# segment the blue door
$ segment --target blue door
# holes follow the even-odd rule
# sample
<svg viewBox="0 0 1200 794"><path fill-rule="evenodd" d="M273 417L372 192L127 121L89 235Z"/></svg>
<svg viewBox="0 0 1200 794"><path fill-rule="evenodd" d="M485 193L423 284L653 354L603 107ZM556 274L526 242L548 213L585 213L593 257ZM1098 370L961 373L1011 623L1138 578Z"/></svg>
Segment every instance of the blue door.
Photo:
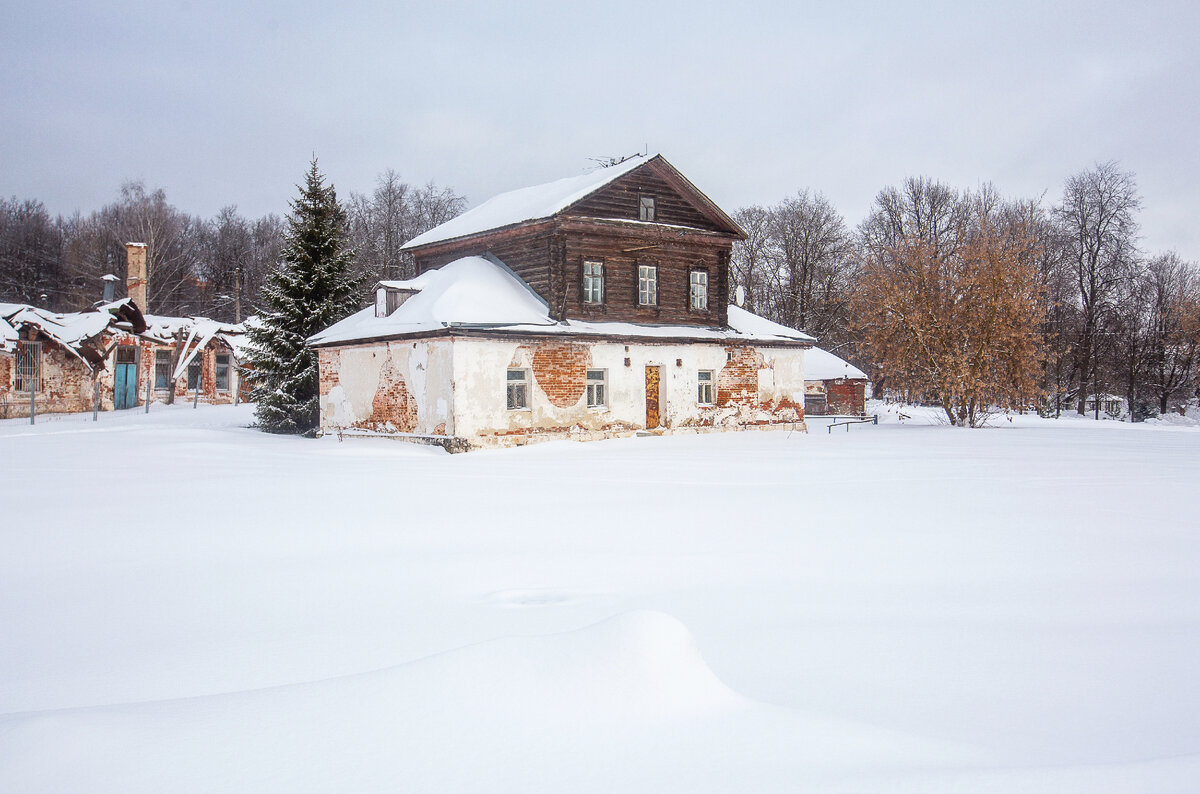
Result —
<svg viewBox="0 0 1200 794"><path fill-rule="evenodd" d="M137 391L137 377L136 346L118 346L116 353L114 392L114 408L119 410L136 407Z"/></svg>

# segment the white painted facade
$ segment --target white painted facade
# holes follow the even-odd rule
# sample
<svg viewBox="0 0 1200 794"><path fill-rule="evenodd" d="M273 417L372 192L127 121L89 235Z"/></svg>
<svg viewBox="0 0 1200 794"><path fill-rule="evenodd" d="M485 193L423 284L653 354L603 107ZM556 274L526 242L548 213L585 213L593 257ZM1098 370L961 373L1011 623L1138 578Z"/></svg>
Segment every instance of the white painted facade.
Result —
<svg viewBox="0 0 1200 794"><path fill-rule="evenodd" d="M321 349L321 433L380 433L441 443L452 449L515 444L550 438L590 439L632 434L647 427L646 367L660 367L658 432L688 432L776 425L803 428L804 370L804 348L792 346L737 345L703 342L599 342L540 337L492 338L461 336L362 343ZM509 369L523 370L528 374L527 407L509 410L506 399ZM604 370L605 405L587 405L586 370ZM698 373L712 372L714 405L699 404Z"/></svg>

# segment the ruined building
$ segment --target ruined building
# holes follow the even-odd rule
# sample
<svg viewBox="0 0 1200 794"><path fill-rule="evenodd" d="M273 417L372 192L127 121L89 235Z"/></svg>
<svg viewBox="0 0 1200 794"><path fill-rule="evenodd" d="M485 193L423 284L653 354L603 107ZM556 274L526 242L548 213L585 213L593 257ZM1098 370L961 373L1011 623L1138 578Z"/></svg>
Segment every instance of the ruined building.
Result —
<svg viewBox="0 0 1200 794"><path fill-rule="evenodd" d="M127 243L128 297L116 301L111 294L113 278L109 276L105 299L90 311L61 313L22 304L0 304L0 418L28 416L32 406L37 413L60 413L126 409L156 402L190 399L208 403L233 403L240 397L244 327L201 318L158 316L147 312L147 249L143 243Z"/></svg>

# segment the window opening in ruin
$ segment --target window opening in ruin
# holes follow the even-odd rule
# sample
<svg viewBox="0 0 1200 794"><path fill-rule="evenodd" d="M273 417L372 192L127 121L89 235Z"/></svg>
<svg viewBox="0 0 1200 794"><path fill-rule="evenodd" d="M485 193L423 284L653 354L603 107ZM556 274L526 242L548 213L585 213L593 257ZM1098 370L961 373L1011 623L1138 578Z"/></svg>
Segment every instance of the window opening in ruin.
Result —
<svg viewBox="0 0 1200 794"><path fill-rule="evenodd" d="M655 305L657 302L657 268L654 266L640 265L638 268L638 278L639 304L645 306Z"/></svg>
<svg viewBox="0 0 1200 794"><path fill-rule="evenodd" d="M168 350L156 350L154 362L154 388L157 390L166 390L170 388L170 383L172 366L172 351Z"/></svg>
<svg viewBox="0 0 1200 794"><path fill-rule="evenodd" d="M715 402L713 388L713 371L709 370L702 370L697 373L698 389L698 403L701 405L713 405Z"/></svg>
<svg viewBox="0 0 1200 794"><path fill-rule="evenodd" d="M188 363L187 376L187 389L190 391L196 389L202 381L202 364L199 354Z"/></svg>
<svg viewBox="0 0 1200 794"><path fill-rule="evenodd" d="M42 373L42 342L23 341L17 343L13 374L14 384L14 390L18 392L41 392L43 388Z"/></svg>
<svg viewBox="0 0 1200 794"><path fill-rule="evenodd" d="M690 309L703 311L708 309L708 273L704 271L699 271L693 270L690 274Z"/></svg>
<svg viewBox="0 0 1200 794"><path fill-rule="evenodd" d="M588 369L587 374L587 384L586 388L587 404L588 408L601 408L607 406L607 369Z"/></svg>
<svg viewBox="0 0 1200 794"><path fill-rule="evenodd" d="M229 354L217 354L215 357L215 386L217 391L228 391L230 387L230 358Z"/></svg>
<svg viewBox="0 0 1200 794"><path fill-rule="evenodd" d="M599 304L603 302L603 264L598 261L584 261L583 286L584 302L590 304Z"/></svg>
<svg viewBox="0 0 1200 794"><path fill-rule="evenodd" d="M507 372L507 410L523 410L528 409L528 370L510 368Z"/></svg>

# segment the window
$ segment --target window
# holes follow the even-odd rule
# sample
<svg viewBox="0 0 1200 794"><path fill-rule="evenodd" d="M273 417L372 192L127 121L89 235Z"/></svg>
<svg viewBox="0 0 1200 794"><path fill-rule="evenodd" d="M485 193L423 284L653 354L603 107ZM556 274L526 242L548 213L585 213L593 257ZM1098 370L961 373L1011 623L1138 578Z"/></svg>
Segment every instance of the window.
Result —
<svg viewBox="0 0 1200 794"><path fill-rule="evenodd" d="M657 268L653 266L640 265L638 268L638 299L639 305L648 306L657 304Z"/></svg>
<svg viewBox="0 0 1200 794"><path fill-rule="evenodd" d="M587 404L589 408L607 407L607 370L601 369L588 369L586 375L587 384L586 388Z"/></svg>
<svg viewBox="0 0 1200 794"><path fill-rule="evenodd" d="M188 364L187 375L187 389L190 391L198 388L202 379L202 368L201 355L197 354Z"/></svg>
<svg viewBox="0 0 1200 794"><path fill-rule="evenodd" d="M647 221L651 222L655 221L655 197L642 195L639 201L639 219L642 221Z"/></svg>
<svg viewBox="0 0 1200 794"><path fill-rule="evenodd" d="M528 370L522 369L507 369L507 410L523 410L528 409Z"/></svg>
<svg viewBox="0 0 1200 794"><path fill-rule="evenodd" d="M230 358L229 354L217 354L215 358L215 385L217 391L228 391L230 387Z"/></svg>
<svg viewBox="0 0 1200 794"><path fill-rule="evenodd" d="M702 405L711 405L715 404L713 388L713 371L709 370L702 370L697 373L698 387L698 403Z"/></svg>
<svg viewBox="0 0 1200 794"><path fill-rule="evenodd" d="M583 298L585 304L603 304L603 264L598 261L585 261L583 273Z"/></svg>
<svg viewBox="0 0 1200 794"><path fill-rule="evenodd" d="M16 351L13 374L15 391L22 392L41 392L43 387L41 370L42 346L41 342L24 341L18 343Z"/></svg>
<svg viewBox="0 0 1200 794"><path fill-rule="evenodd" d="M170 383L172 371L172 351L168 350L155 350L154 379L154 388L158 390L166 390L170 388Z"/></svg>
<svg viewBox="0 0 1200 794"><path fill-rule="evenodd" d="M708 307L708 274L704 271L693 270L690 273L689 283L690 287L689 291L690 299L689 304L691 309L695 310L706 311Z"/></svg>

